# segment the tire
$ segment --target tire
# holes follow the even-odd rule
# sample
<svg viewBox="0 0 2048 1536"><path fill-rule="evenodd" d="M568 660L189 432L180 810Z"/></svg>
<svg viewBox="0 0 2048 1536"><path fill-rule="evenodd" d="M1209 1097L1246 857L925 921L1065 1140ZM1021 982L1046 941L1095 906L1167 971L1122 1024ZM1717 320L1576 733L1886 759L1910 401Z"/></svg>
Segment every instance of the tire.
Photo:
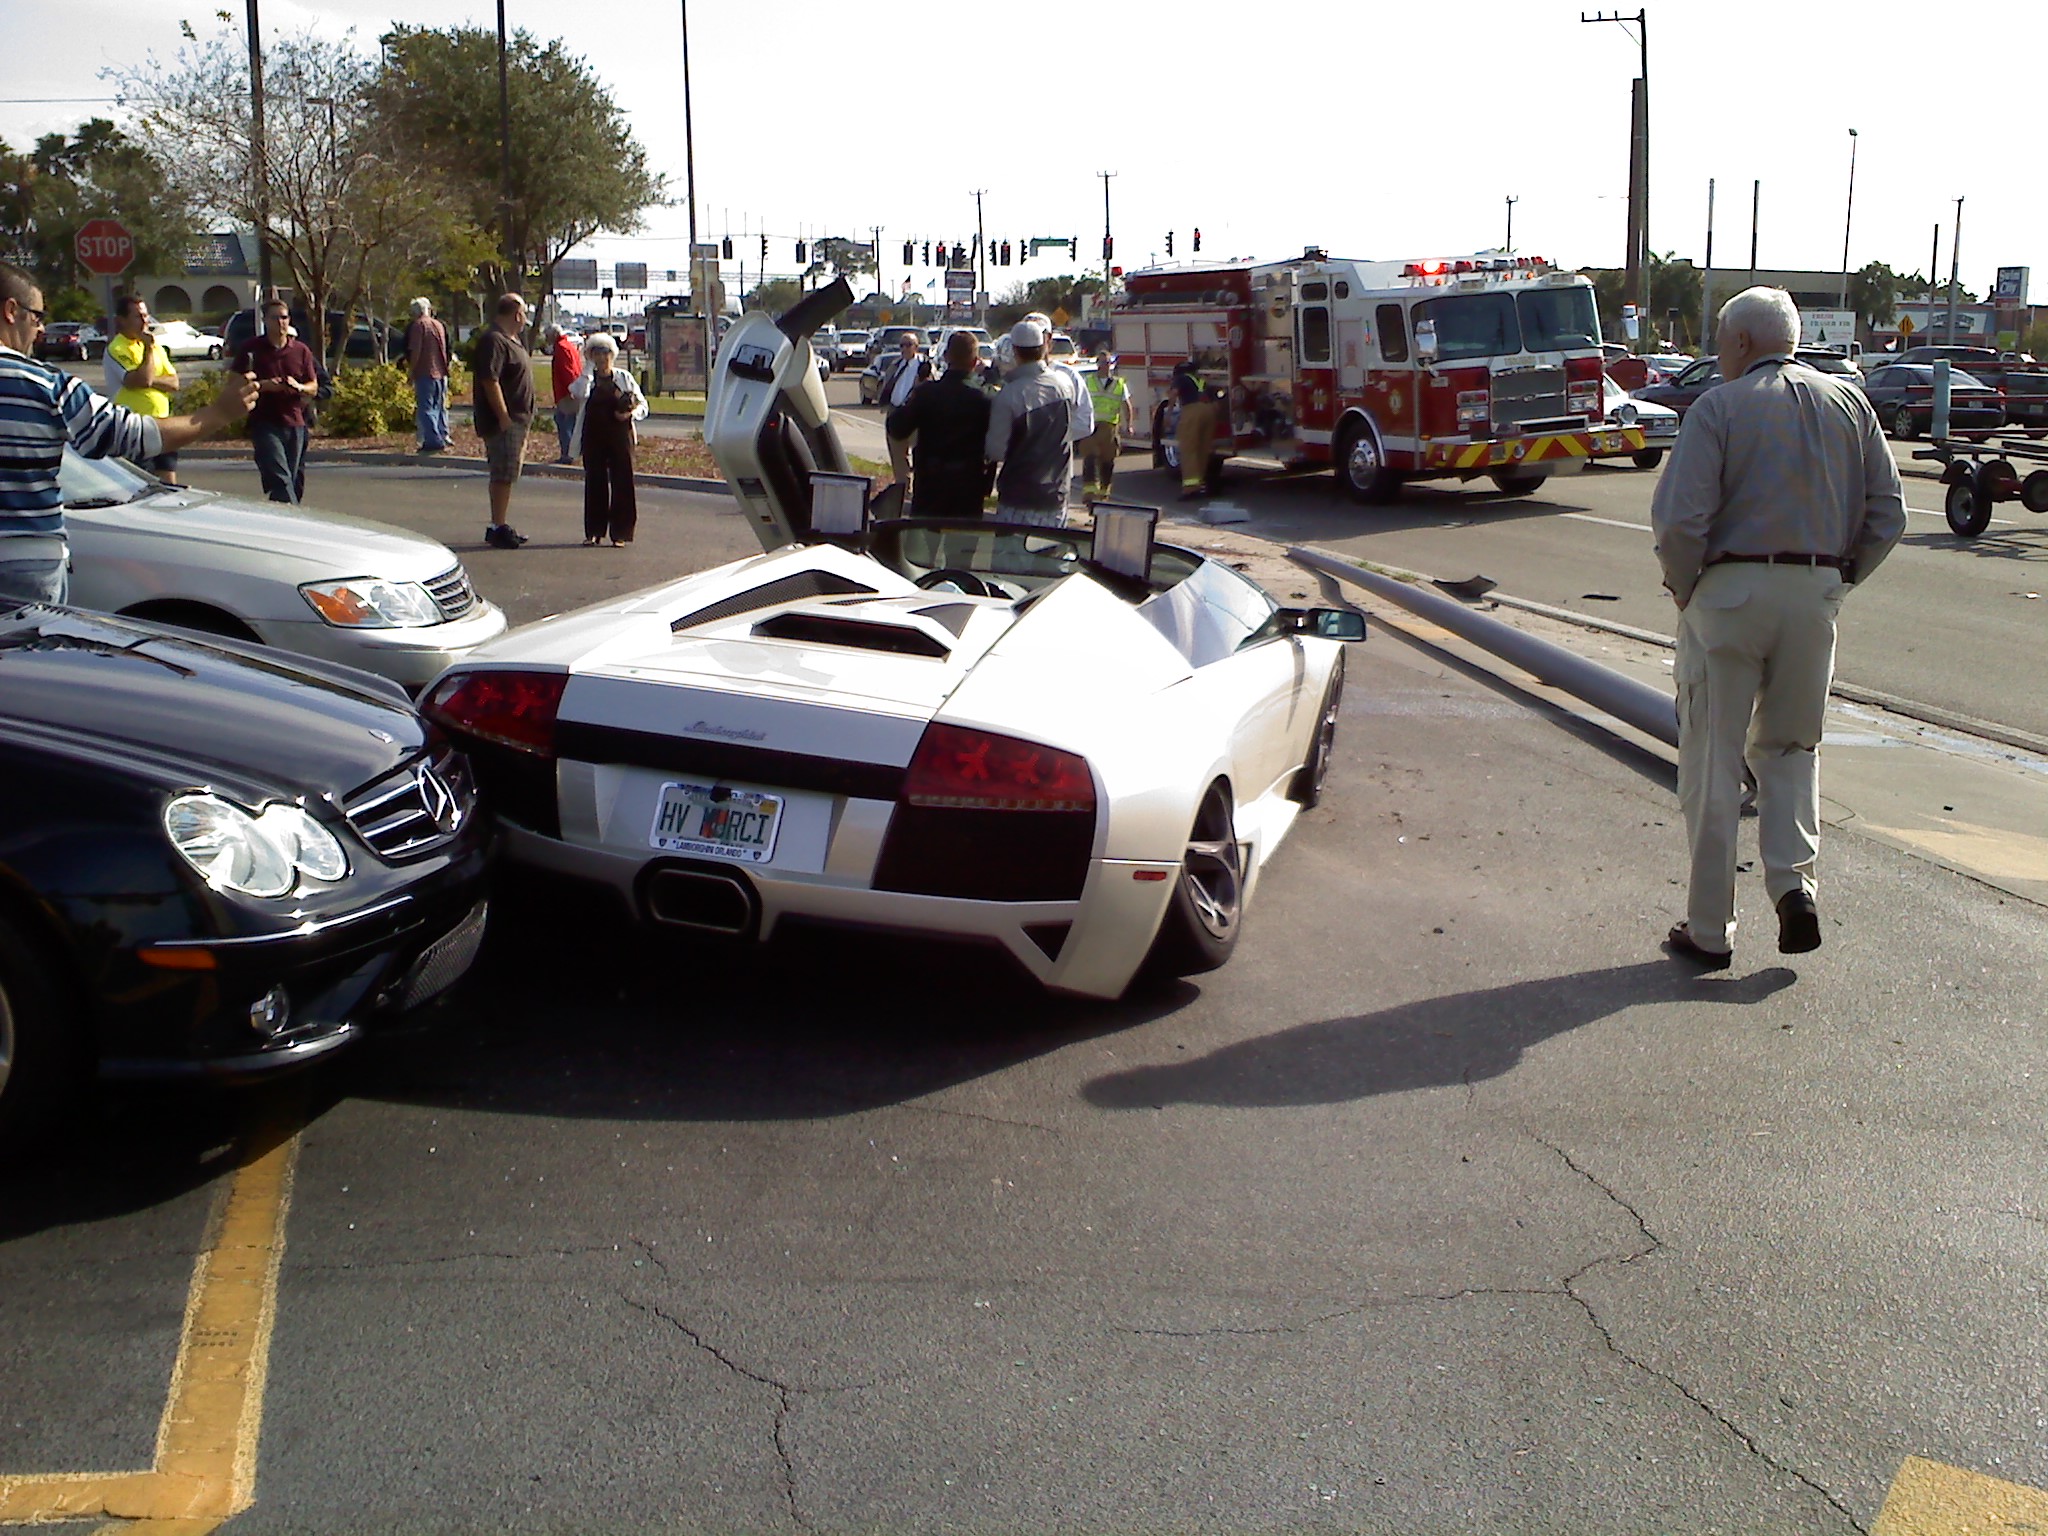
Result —
<svg viewBox="0 0 2048 1536"><path fill-rule="evenodd" d="M1979 495L1973 479L1950 484L1946 493L1944 507L1945 516L1954 533L1963 538L1975 538L1987 528L1990 518L1989 500Z"/></svg>
<svg viewBox="0 0 2048 1536"><path fill-rule="evenodd" d="M1500 495L1518 497L1530 495L1542 487L1546 476L1528 472L1493 472L1489 476Z"/></svg>
<svg viewBox="0 0 2048 1536"><path fill-rule="evenodd" d="M1401 474L1386 467L1376 436L1365 422L1354 417L1346 423L1337 438L1333 465L1339 485L1350 499L1363 504L1376 505L1392 502L1398 496L1402 482Z"/></svg>
<svg viewBox="0 0 2048 1536"><path fill-rule="evenodd" d="M1235 839L1228 786L1220 779L1208 788L1196 817L1165 914L1146 963L1154 974L1179 977L1220 969L1232 956L1242 927L1244 883L1241 852Z"/></svg>
<svg viewBox="0 0 2048 1536"><path fill-rule="evenodd" d="M1306 810L1316 807L1323 797L1330 765L1339 713L1345 672L1345 656L1339 651L1322 699L1307 758L1296 774L1288 792L1290 798Z"/></svg>
<svg viewBox="0 0 2048 1536"><path fill-rule="evenodd" d="M1638 469L1653 470L1659 466L1664 455L1664 449L1646 449L1632 455L1631 461Z"/></svg>
<svg viewBox="0 0 2048 1536"><path fill-rule="evenodd" d="M176 600L164 600L139 604L123 611L122 616L160 624L176 626L210 635L252 644L265 643L249 626L230 614L202 603Z"/></svg>
<svg viewBox="0 0 2048 1536"><path fill-rule="evenodd" d="M1153 440L1153 467L1178 475L1180 465L1177 438L1175 434L1175 423L1168 420L1169 416L1176 415L1163 405L1155 416Z"/></svg>
<svg viewBox="0 0 2048 1536"><path fill-rule="evenodd" d="M1891 420L1891 435L1901 440L1911 441L1919 435L1908 407L1902 404L1894 409Z"/></svg>
<svg viewBox="0 0 2048 1536"><path fill-rule="evenodd" d="M74 1042L67 1040L59 989L17 932L0 919L0 1148L11 1149L30 1141L47 1129L81 1092L85 1078L83 1057Z"/></svg>

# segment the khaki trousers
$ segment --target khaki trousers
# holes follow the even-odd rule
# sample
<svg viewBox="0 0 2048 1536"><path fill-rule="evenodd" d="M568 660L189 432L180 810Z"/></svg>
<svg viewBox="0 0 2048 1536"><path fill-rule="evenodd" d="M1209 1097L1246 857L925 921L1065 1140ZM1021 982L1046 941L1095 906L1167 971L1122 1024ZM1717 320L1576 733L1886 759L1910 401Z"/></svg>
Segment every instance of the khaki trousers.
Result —
<svg viewBox="0 0 2048 1536"><path fill-rule="evenodd" d="M1847 585L1834 569L1730 562L1706 569L1680 617L1674 666L1680 731L1679 795L1692 859L1686 921L1693 939L1710 950L1733 947L1737 839L1745 762L1756 781L1759 843L1767 893L1774 904L1791 890L1814 891L1819 839L1819 756L1833 663L1838 612Z"/></svg>
<svg viewBox="0 0 2048 1536"><path fill-rule="evenodd" d="M1180 459L1182 483L1184 491L1204 487L1217 430L1218 403L1206 398L1181 405L1176 432L1176 441Z"/></svg>
<svg viewBox="0 0 2048 1536"><path fill-rule="evenodd" d="M912 496L912 452L918 434L912 433L908 438L899 438L892 434L885 433L893 479L896 484L903 487L906 499Z"/></svg>
<svg viewBox="0 0 2048 1536"><path fill-rule="evenodd" d="M1110 490L1120 448L1119 429L1116 422L1110 421L1097 426L1091 435L1080 443L1084 488Z"/></svg>

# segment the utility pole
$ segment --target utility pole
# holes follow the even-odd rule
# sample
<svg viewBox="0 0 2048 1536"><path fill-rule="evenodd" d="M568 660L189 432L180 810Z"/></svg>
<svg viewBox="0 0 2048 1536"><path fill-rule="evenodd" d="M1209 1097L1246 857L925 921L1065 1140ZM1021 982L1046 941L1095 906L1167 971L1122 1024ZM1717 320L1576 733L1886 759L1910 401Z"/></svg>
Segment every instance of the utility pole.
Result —
<svg viewBox="0 0 2048 1536"><path fill-rule="evenodd" d="M1712 296L1711 289L1713 270L1713 238L1715 191L1715 181L1710 177L1708 193L1705 266L1702 275L1702 303L1700 329L1702 355L1705 355L1709 336L1709 319L1711 312Z"/></svg>
<svg viewBox="0 0 2048 1536"><path fill-rule="evenodd" d="M1940 238L1939 224L1937 220L1934 226L1927 280L1927 316L1925 328L1931 338L1934 327L1934 316L1937 288L1936 277Z"/></svg>
<svg viewBox="0 0 2048 1536"><path fill-rule="evenodd" d="M1846 310L1849 306L1849 252L1851 223L1853 216L1853 200L1858 132L1851 127L1848 131L1851 142L1851 159L1849 172L1847 206L1845 212L1845 219L1840 307Z"/></svg>
<svg viewBox="0 0 2048 1536"><path fill-rule="evenodd" d="M1116 176L1116 172L1097 172L1098 176L1103 180L1104 204L1104 218L1103 255L1104 265L1102 298L1106 308L1110 296L1112 280L1111 275L1113 252L1113 242L1110 213L1110 181Z"/></svg>
<svg viewBox="0 0 2048 1536"><path fill-rule="evenodd" d="M983 216L983 199L987 189L974 189L973 194L977 207L977 281L976 302L977 324L986 330L987 320L986 289L986 250L985 227Z"/></svg>
<svg viewBox="0 0 2048 1536"><path fill-rule="evenodd" d="M1949 287L1946 333L1946 341L1952 345L1956 343L1959 291L1958 287L1959 271L1960 227L1964 198L1959 196L1956 200L1956 213L1951 239L1951 271Z"/></svg>
<svg viewBox="0 0 2048 1536"><path fill-rule="evenodd" d="M1513 250L1512 230L1515 204L1520 200L1517 196L1510 195L1505 198L1506 210L1506 240L1503 249L1511 255Z"/></svg>
<svg viewBox="0 0 2048 1536"><path fill-rule="evenodd" d="M513 186L510 145L508 44L505 0L497 0L497 45L501 155L501 250L507 281L507 291L524 292L513 240Z"/></svg>
<svg viewBox="0 0 2048 1536"><path fill-rule="evenodd" d="M874 278L878 304L886 301L887 289L882 277L881 236L883 232L883 226L872 226L873 248L875 267Z"/></svg>
<svg viewBox="0 0 2048 1536"><path fill-rule="evenodd" d="M1629 187L1628 242L1623 291L1638 294L1638 350L1648 350L1651 277L1647 226L1649 175L1647 16L1646 7L1631 16L1616 12L1581 13L1581 24L1612 23L1635 27L1640 51L1640 71L1632 92Z"/></svg>
<svg viewBox="0 0 2048 1536"><path fill-rule="evenodd" d="M259 0L247 0L246 16L251 98L251 136L250 141L259 271L258 314L260 320L262 303L274 295L272 257L269 235L269 198Z"/></svg>
<svg viewBox="0 0 2048 1536"><path fill-rule="evenodd" d="M1752 237L1750 245L1749 280L1750 287L1755 285L1758 266L1758 238L1760 207L1760 178L1753 181L1752 220Z"/></svg>
<svg viewBox="0 0 2048 1536"><path fill-rule="evenodd" d="M687 237L689 250L693 302L700 313L703 331L704 384L708 395L715 342L715 317L710 313L709 294L702 291L696 254L698 238L688 21L688 0L679 0L680 12L683 73L682 77L685 124L686 192L688 207Z"/></svg>

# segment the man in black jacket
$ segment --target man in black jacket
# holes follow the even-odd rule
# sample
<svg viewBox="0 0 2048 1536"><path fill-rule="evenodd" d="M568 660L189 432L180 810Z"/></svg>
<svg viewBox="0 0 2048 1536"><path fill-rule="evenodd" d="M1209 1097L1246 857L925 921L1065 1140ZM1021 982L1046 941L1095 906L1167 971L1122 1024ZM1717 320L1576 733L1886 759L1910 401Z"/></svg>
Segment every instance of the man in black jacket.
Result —
<svg viewBox="0 0 2048 1536"><path fill-rule="evenodd" d="M907 329L898 339L899 356L882 369L877 404L884 413L892 412L907 403L912 391L933 378L932 364L922 354L921 333ZM912 474L912 440L906 436L900 436L884 423L894 480L908 492Z"/></svg>
<svg viewBox="0 0 2048 1536"><path fill-rule="evenodd" d="M885 427L891 440L917 439L914 485L914 515L925 518L979 517L988 483L983 453L991 406L988 398L972 381L979 358L979 340L969 331L955 331L947 342L944 358L946 370L941 378L919 385L888 416Z"/></svg>

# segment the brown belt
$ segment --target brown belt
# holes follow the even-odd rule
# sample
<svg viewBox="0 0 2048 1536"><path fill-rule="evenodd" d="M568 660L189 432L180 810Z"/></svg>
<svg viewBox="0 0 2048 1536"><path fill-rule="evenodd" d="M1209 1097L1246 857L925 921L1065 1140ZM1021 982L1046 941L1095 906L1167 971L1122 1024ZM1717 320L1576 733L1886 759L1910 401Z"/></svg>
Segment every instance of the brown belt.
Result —
<svg viewBox="0 0 2048 1536"><path fill-rule="evenodd" d="M1846 573L1851 567L1850 559L1834 555L1790 552L1764 554L1722 553L1704 562L1709 566L1725 563L1754 563L1829 568Z"/></svg>

